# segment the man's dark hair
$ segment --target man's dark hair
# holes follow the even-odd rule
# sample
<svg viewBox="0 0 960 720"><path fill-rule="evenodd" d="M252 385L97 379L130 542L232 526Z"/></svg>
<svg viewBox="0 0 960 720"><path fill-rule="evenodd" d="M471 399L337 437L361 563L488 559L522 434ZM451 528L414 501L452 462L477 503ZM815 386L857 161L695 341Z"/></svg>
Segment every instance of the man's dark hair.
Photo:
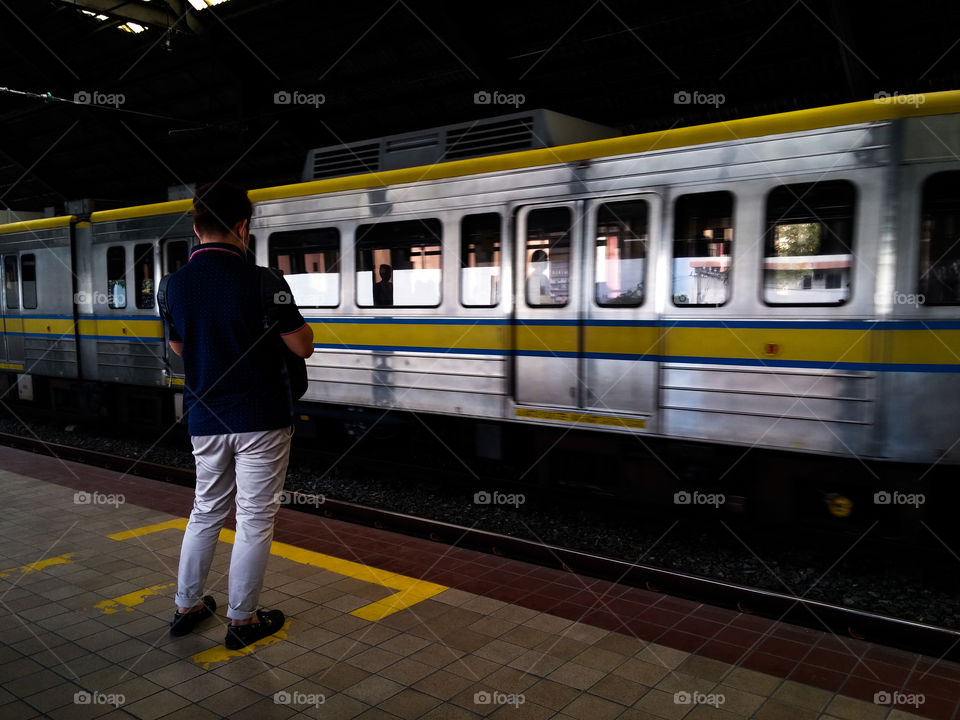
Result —
<svg viewBox="0 0 960 720"><path fill-rule="evenodd" d="M237 222L250 219L252 215L252 205L244 188L228 182L206 183L197 189L193 202L194 212L194 222L200 234L212 234L221 235L229 233Z"/></svg>

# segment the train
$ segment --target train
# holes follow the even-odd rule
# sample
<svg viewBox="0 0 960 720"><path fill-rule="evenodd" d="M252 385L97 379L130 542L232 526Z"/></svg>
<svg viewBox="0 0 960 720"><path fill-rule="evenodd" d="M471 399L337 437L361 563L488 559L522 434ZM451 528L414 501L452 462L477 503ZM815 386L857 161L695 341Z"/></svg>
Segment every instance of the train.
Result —
<svg viewBox="0 0 960 720"><path fill-rule="evenodd" d="M886 512L883 499L923 495L929 512L937 497L952 497L960 458L960 92L950 91L870 100L703 125L317 179L249 191L254 205L251 247L256 263L281 268L314 335L315 353L308 361L309 389L296 408L300 424L348 410L378 419L386 410L448 420L469 436L462 443L488 459L503 453L503 435L522 431L534 457L545 455L555 438L570 435L590 459L579 470L624 492L662 492L667 498L698 487L722 489L779 518L804 495L835 517ZM105 406L118 424L179 416L184 382L182 366L165 342L154 290L160 278L186 263L194 241L189 199L0 225L0 388L24 402L65 409ZM713 468L699 480L684 469Z"/></svg>

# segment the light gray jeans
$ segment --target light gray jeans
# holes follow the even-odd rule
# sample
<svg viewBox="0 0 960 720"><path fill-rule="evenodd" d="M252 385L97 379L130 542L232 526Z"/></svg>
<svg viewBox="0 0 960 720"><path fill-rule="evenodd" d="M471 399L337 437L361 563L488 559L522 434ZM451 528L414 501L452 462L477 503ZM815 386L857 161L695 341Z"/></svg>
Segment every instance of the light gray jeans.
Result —
<svg viewBox="0 0 960 720"><path fill-rule="evenodd" d="M192 607L200 604L222 525L229 514L235 497L236 509L236 534L230 562L227 617L241 621L252 617L256 611L272 541L275 517L279 507L289 456L293 427L278 430L192 437L197 477L194 506L184 534L180 556L176 602L179 607Z"/></svg>

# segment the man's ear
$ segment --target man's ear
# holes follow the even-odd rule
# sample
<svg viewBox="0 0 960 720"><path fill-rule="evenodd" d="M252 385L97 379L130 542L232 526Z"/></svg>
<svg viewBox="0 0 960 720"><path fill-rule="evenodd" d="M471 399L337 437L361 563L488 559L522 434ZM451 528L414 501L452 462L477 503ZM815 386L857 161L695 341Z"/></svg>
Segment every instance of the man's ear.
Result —
<svg viewBox="0 0 960 720"><path fill-rule="evenodd" d="M202 239L199 231L197 228L196 224L194 224L193 227L194 232L198 239Z"/></svg>

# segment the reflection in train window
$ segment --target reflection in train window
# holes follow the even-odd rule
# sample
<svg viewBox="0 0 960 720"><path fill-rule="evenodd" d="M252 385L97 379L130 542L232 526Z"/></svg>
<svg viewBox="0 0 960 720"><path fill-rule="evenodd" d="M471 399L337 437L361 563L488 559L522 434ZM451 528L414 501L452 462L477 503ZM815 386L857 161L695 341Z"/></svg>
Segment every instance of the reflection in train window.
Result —
<svg viewBox="0 0 960 720"><path fill-rule="evenodd" d="M113 309L121 309L126 307L126 274L125 249L121 246L114 246L107 249L107 294L109 307Z"/></svg>
<svg viewBox="0 0 960 720"><path fill-rule="evenodd" d="M4 257L4 277L6 301L6 307L9 309L19 309L19 276L17 255L8 255Z"/></svg>
<svg viewBox="0 0 960 720"><path fill-rule="evenodd" d="M928 178L923 186L919 257L919 278L918 291L926 305L960 305L960 171L939 172Z"/></svg>
<svg viewBox="0 0 960 720"><path fill-rule="evenodd" d="M565 207L535 209L527 215L525 256L526 300L529 306L563 306L567 304L569 291L570 233L572 220L570 209Z"/></svg>
<svg viewBox="0 0 960 720"><path fill-rule="evenodd" d="M36 262L34 254L26 254L21 257L21 270L23 301L23 305L24 309L37 309L37 287Z"/></svg>
<svg viewBox="0 0 960 720"><path fill-rule="evenodd" d="M335 228L325 228L272 233L269 238L269 265L282 271L291 289L296 304L301 307L336 307L340 302L340 242L339 231Z"/></svg>
<svg viewBox="0 0 960 720"><path fill-rule="evenodd" d="M765 241L763 300L769 304L807 305L841 305L850 298L855 198L855 187L848 181L826 181L822 182L779 186L770 192L767 202L767 226Z"/></svg>
<svg viewBox="0 0 960 720"><path fill-rule="evenodd" d="M469 307L493 307L498 303L499 297L501 254L501 216L496 212L464 216L461 221L461 250L460 295L462 305Z"/></svg>
<svg viewBox="0 0 960 720"><path fill-rule="evenodd" d="M442 226L439 220L431 218L416 220L359 225L356 232L357 252L357 305L362 306L389 307L437 307L441 299L441 264Z"/></svg>
<svg viewBox="0 0 960 720"><path fill-rule="evenodd" d="M730 290L731 247L733 239L733 195L728 191L681 195L675 203L672 284L672 299L676 306L721 306L729 300Z"/></svg>
<svg viewBox="0 0 960 720"><path fill-rule="evenodd" d="M154 252L152 244L139 244L134 247L134 273L136 288L136 306L140 309L154 309Z"/></svg>
<svg viewBox="0 0 960 720"><path fill-rule="evenodd" d="M597 215L595 246L595 298L598 305L640 306L644 299L644 272L648 243L647 225L648 209L647 202L641 199L622 202L606 203L599 207Z"/></svg>
<svg viewBox="0 0 960 720"><path fill-rule="evenodd" d="M166 242L166 268L165 272L168 274L175 272L188 262L188 243L184 240L177 240Z"/></svg>

